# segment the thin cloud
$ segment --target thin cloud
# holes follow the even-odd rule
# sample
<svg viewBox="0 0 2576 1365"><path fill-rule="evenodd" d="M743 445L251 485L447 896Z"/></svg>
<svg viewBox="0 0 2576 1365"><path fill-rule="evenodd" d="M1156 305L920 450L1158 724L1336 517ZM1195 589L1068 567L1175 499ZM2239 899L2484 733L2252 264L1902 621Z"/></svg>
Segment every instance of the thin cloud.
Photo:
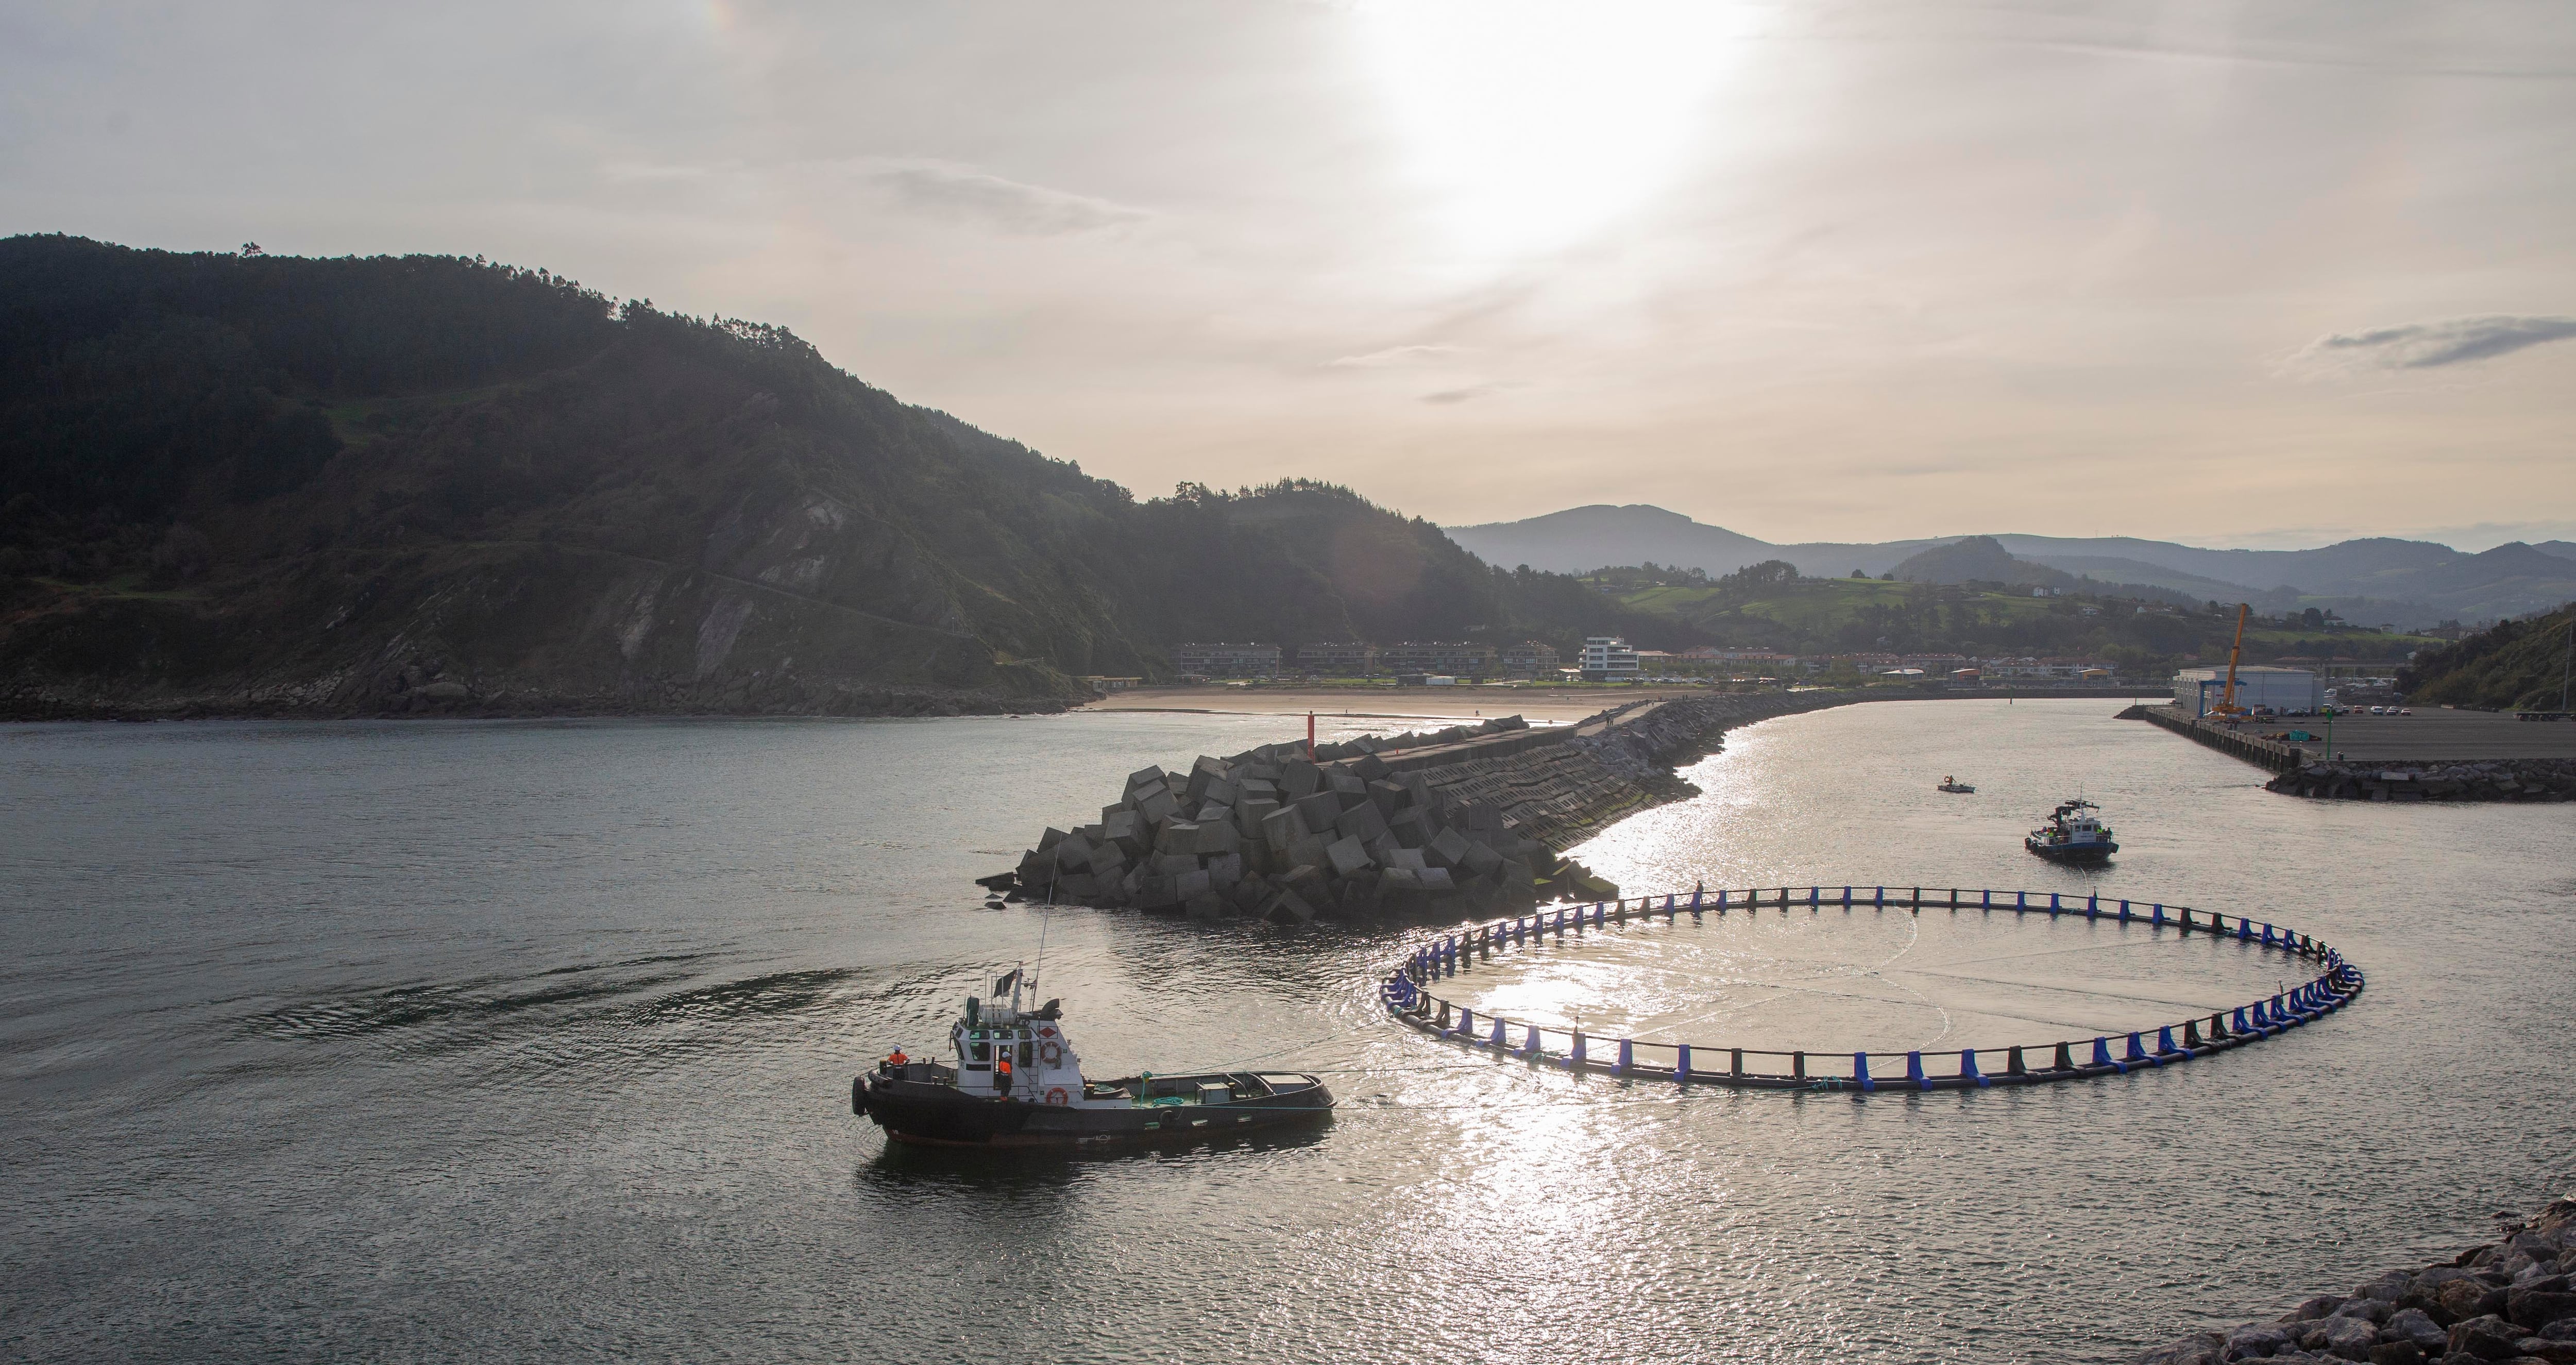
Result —
<svg viewBox="0 0 2576 1365"><path fill-rule="evenodd" d="M1375 352L1340 357L1326 363L1326 368L1382 368L1407 364L1440 361L1459 354L1462 349L1454 346L1434 344L1398 345Z"/></svg>
<svg viewBox="0 0 2576 1365"><path fill-rule="evenodd" d="M932 160L862 162L857 169L864 179L903 207L930 214L981 222L1011 233L1044 236L1068 235L1133 225L1152 216L1144 210L1102 199L1010 180L968 165Z"/></svg>
<svg viewBox="0 0 2576 1365"><path fill-rule="evenodd" d="M2534 346L2576 337L2576 316L2488 316L2386 327L2358 333L2329 335L2309 347L2312 356L2348 358L2391 369L2425 369L2489 359Z"/></svg>
<svg viewBox="0 0 2576 1365"><path fill-rule="evenodd" d="M1423 395L1419 401L1427 404L1442 405L1452 405L1467 402L1493 393L1507 386L1500 384L1481 384L1460 388L1435 392Z"/></svg>

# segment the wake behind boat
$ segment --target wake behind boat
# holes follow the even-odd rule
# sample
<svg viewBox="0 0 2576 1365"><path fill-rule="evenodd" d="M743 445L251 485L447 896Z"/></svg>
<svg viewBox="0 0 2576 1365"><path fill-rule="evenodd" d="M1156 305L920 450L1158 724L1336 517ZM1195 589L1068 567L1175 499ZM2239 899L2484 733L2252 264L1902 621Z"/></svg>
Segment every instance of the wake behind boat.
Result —
<svg viewBox="0 0 2576 1365"><path fill-rule="evenodd" d="M2110 829L2092 813L2100 808L2080 797L2061 803L2043 825L2024 838L2026 849L2038 856L2062 864L2084 866L2102 865L2118 848Z"/></svg>
<svg viewBox="0 0 2576 1365"><path fill-rule="evenodd" d="M1329 1117L1335 1100L1319 1078L1311 1074L1244 1071L1167 1076L1150 1073L1096 1083L1085 1078L1061 1022L1060 1000L1022 1012L1017 970L997 981L991 1005L971 996L951 1032L952 1061L914 1061L897 1052L852 1083L852 1108L883 1128L891 1141L942 1146L1039 1147L1183 1141L1316 1121Z"/></svg>

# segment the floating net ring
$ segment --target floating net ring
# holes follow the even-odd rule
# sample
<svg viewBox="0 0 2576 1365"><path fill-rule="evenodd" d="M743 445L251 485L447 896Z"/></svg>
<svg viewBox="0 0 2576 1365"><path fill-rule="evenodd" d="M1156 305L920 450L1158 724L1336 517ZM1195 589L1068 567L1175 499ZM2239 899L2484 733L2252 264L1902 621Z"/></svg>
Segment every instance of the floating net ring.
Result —
<svg viewBox="0 0 2576 1365"><path fill-rule="evenodd" d="M2365 986L2364 974L2325 943L2270 923L2181 907L2048 892L1785 886L1738 891L1705 889L1546 910L1449 934L1416 948L1381 984L1381 1001L1395 1020L1440 1039L1580 1072L1742 1088L1870 1092L1885 1088L1932 1091L2087 1079L2176 1064L2256 1042L2323 1017L2353 1001ZM1839 1053L1762 1050L1609 1038L1476 1012L1431 993L1434 982L1533 941L1645 919L1830 908L1985 910L2149 924L2252 944L2323 970L2299 986L2250 1003L2139 1031L1982 1051L2003 1066L1990 1072L1980 1062L1980 1050ZM1893 1070L1900 1055L1905 1069L1901 1081Z"/></svg>

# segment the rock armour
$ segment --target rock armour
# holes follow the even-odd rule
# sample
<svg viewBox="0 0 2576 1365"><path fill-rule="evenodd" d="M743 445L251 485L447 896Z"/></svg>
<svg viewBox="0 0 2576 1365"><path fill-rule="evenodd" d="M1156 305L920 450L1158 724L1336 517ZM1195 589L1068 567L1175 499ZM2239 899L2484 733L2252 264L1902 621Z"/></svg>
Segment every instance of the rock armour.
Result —
<svg viewBox="0 0 2576 1365"><path fill-rule="evenodd" d="M2134 1357L2134 1365L2221 1365L2250 1360L2323 1365L2357 1360L2386 1365L2478 1365L2576 1362L2576 1290L2571 1290L2570 1273L2576 1271L2576 1196L2547 1205L2529 1220L2505 1227L2499 1240L2466 1250L2451 1261L2414 1271L2393 1270L2345 1295L2317 1295L2272 1322L2247 1323L2230 1331L2202 1333Z"/></svg>

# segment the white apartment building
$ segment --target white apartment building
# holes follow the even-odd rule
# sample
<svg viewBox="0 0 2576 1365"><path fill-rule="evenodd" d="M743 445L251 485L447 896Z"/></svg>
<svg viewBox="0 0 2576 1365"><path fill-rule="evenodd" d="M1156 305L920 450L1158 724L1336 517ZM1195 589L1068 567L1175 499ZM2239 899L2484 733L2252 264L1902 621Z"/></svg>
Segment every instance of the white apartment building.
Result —
<svg viewBox="0 0 2576 1365"><path fill-rule="evenodd" d="M1581 675L1585 681L1634 681L1641 675L1637 652L1621 637L1587 637L1581 659Z"/></svg>

